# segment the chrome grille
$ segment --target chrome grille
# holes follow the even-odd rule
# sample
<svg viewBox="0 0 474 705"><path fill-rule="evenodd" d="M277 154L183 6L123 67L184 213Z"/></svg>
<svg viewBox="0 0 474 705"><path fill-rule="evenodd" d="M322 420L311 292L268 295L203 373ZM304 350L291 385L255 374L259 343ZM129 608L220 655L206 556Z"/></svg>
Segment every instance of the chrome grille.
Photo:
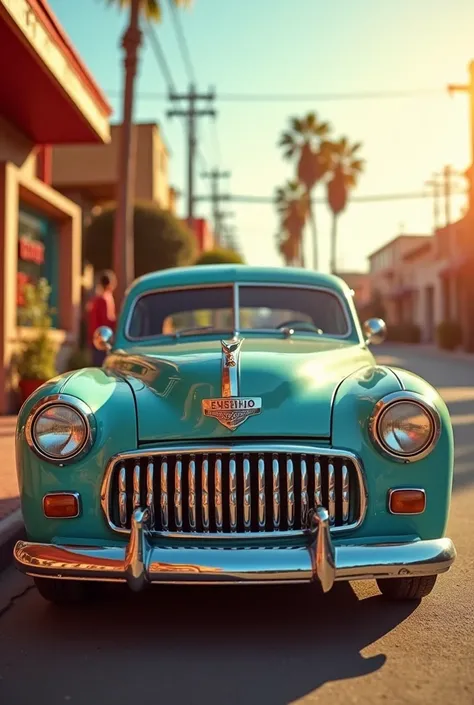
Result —
<svg viewBox="0 0 474 705"><path fill-rule="evenodd" d="M365 505L364 483L360 465L353 456L333 451L331 455L318 452L259 451L252 448L243 451L227 449L208 451L155 451L151 454L135 456L128 454L114 461L108 468L103 491L103 507L112 529L123 532L130 531L132 509L141 506L150 508L150 530L160 533L232 535L253 533L300 532L307 527L309 511L321 504L328 509L332 530L352 529L362 521Z"/></svg>

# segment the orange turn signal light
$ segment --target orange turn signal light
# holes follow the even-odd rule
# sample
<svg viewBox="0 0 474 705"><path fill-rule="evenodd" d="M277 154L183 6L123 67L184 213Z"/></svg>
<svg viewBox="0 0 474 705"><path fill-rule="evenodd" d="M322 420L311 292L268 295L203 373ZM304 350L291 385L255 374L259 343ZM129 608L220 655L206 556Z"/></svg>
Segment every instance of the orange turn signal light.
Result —
<svg viewBox="0 0 474 705"><path fill-rule="evenodd" d="M48 518L76 518L79 514L79 495L75 493L53 493L45 496L43 500L43 507L44 515Z"/></svg>
<svg viewBox="0 0 474 705"><path fill-rule="evenodd" d="M424 512L426 505L426 495L424 490L418 489L398 489L389 491L389 508L391 513L396 514L420 514Z"/></svg>

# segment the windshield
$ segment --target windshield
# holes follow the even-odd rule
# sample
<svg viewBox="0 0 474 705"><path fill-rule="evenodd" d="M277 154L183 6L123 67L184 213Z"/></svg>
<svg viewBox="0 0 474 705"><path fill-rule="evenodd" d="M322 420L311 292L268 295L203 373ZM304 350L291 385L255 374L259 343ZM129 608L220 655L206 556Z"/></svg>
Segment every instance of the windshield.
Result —
<svg viewBox="0 0 474 705"><path fill-rule="evenodd" d="M238 329L242 331L253 331L290 328L308 334L346 337L350 331L347 314L339 297L332 293L321 289L277 286L254 286L238 285ZM133 306L128 329L128 337L136 340L165 335L213 334L232 331L234 327L234 289L229 286L158 291L142 295Z"/></svg>

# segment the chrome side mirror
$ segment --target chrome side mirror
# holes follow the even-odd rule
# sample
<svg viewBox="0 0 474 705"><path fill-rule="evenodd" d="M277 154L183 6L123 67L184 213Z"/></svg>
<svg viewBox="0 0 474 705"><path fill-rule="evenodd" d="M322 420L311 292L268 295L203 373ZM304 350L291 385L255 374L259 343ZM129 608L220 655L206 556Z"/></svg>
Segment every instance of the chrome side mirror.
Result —
<svg viewBox="0 0 474 705"><path fill-rule="evenodd" d="M104 352L108 352L111 350L113 341L113 333L112 329L106 326L101 326L94 331L93 338L93 344L96 349Z"/></svg>
<svg viewBox="0 0 474 705"><path fill-rule="evenodd" d="M368 344L379 344L383 342L386 338L387 330L385 322L380 318L371 318L364 322L363 326L363 330L365 338L365 342Z"/></svg>

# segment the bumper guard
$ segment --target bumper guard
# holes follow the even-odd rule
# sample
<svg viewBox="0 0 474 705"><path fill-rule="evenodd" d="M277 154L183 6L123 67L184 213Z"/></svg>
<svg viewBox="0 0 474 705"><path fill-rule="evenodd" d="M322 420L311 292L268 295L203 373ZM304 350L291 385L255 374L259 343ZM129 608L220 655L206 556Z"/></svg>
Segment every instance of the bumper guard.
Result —
<svg viewBox="0 0 474 705"><path fill-rule="evenodd" d="M266 546L235 548L180 546L153 546L146 527L149 519L148 509L136 509L133 514L131 535L127 547L105 547L58 545L18 541L13 550L17 567L24 573L36 577L126 582L132 590L139 591L148 583L247 584L319 582L324 592L329 592L335 581L380 578L409 577L438 574L448 570L457 555L452 541L447 538L432 540L372 545L333 545L330 533L328 511L320 506L311 517L308 545L273 547Z"/></svg>

